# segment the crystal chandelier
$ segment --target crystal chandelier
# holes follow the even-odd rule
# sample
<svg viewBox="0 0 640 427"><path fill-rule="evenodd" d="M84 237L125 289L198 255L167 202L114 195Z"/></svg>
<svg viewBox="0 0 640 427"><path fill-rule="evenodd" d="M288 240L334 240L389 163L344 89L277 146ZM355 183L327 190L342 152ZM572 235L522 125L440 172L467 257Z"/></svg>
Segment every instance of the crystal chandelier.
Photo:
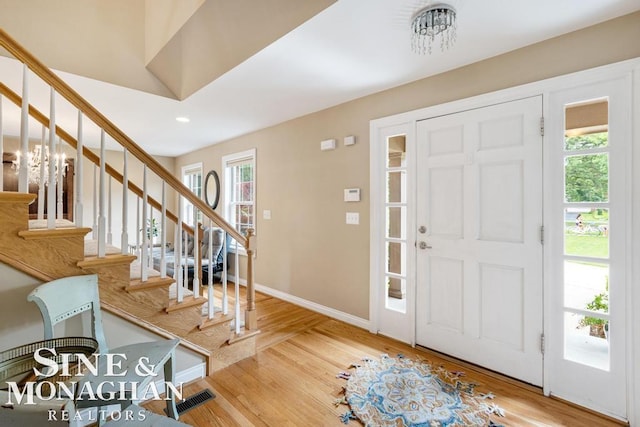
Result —
<svg viewBox="0 0 640 427"><path fill-rule="evenodd" d="M46 186L48 182L50 159L49 150L47 146L44 146L44 154L42 145L36 145L32 152L27 153L27 159L28 181L35 184L40 185L42 176ZM56 179L58 178L59 168L63 177L65 176L68 165L66 161L66 156L64 153L60 155L56 154L53 157L53 161ZM16 173L19 173L21 158L21 152L17 150L15 159L12 166Z"/></svg>
<svg viewBox="0 0 640 427"><path fill-rule="evenodd" d="M428 53L431 54L433 45L437 35L440 39L440 47L442 52L452 46L456 39L456 12L454 8L445 4L438 4L429 6L417 12L414 16L411 23L411 28L412 50L417 53L422 54Z"/></svg>

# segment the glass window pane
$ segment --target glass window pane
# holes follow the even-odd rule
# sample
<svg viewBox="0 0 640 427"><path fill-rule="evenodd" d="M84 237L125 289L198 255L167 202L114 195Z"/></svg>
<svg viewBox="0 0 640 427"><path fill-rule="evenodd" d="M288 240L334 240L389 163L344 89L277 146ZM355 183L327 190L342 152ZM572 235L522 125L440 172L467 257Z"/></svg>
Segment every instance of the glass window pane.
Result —
<svg viewBox="0 0 640 427"><path fill-rule="evenodd" d="M386 152L387 162L387 167L391 168L398 167L403 167L405 163L406 153L406 135L397 135L387 139L387 148Z"/></svg>
<svg viewBox="0 0 640 427"><path fill-rule="evenodd" d="M603 370L608 371L610 366L608 333L609 329L608 321L603 319L589 318L569 312L565 312L564 320L564 358L571 361Z"/></svg>
<svg viewBox="0 0 640 427"><path fill-rule="evenodd" d="M405 203L405 192L406 187L405 183L406 175L405 171L399 171L395 172L391 172L387 173L387 203Z"/></svg>
<svg viewBox="0 0 640 427"><path fill-rule="evenodd" d="M406 244L403 242L387 242L387 272L396 274L404 276L406 271L405 267L406 263Z"/></svg>
<svg viewBox="0 0 640 427"><path fill-rule="evenodd" d="M406 313L406 280L386 276L386 291L385 296L385 308L391 310L397 311L402 313Z"/></svg>
<svg viewBox="0 0 640 427"><path fill-rule="evenodd" d="M387 216L386 221L387 227L386 229L387 233L387 237L392 238L405 239L406 233L405 227L406 225L406 207L387 207Z"/></svg>
<svg viewBox="0 0 640 427"><path fill-rule="evenodd" d="M601 132L597 133L572 136L567 135L565 138L565 151L574 151L597 148L604 147L608 146L608 132Z"/></svg>
<svg viewBox="0 0 640 427"><path fill-rule="evenodd" d="M609 176L609 166L608 153L601 153L599 154L594 154L570 156L565 157L565 201L569 203L580 202L608 202Z"/></svg>
<svg viewBox="0 0 640 427"><path fill-rule="evenodd" d="M566 307L605 313L609 313L609 265L602 263L591 263L575 261L565 261L564 266L564 306Z"/></svg>
<svg viewBox="0 0 640 427"><path fill-rule="evenodd" d="M584 208L571 208L565 209L565 254L569 255L602 258L609 258L609 209L605 209L593 207L586 207Z"/></svg>

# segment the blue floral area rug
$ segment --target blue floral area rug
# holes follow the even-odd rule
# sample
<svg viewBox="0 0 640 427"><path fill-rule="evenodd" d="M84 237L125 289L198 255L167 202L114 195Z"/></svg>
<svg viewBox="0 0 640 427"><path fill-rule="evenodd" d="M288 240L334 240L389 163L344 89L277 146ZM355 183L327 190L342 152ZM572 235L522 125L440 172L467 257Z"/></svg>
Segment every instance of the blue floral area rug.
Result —
<svg viewBox="0 0 640 427"><path fill-rule="evenodd" d="M474 391L475 385L461 380L463 372L451 372L423 361L415 361L400 355L395 358L383 354L379 360L365 358L361 363L351 365L355 370L340 373L336 376L347 380L344 397L335 403L347 403L351 409L341 417L346 425L350 419L358 419L367 427L405 426L424 427L495 426L490 416L505 416L504 411L496 405L488 401L494 397L491 393L475 395Z"/></svg>

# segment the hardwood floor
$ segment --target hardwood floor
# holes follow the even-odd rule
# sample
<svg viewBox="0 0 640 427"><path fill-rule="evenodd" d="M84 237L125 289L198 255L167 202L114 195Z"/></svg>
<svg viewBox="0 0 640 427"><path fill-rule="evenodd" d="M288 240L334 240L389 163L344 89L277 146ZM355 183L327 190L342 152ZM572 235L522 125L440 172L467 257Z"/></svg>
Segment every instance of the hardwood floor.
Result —
<svg viewBox="0 0 640 427"><path fill-rule="evenodd" d="M365 356L376 357L383 353L394 355L401 353L410 357L418 356L452 370L463 370L466 374L465 380L478 384L478 392L493 392L496 396L494 402L506 411L506 418L495 419L498 423L509 426L615 426L620 424L554 399L545 397L536 388L471 367L463 363L456 363L427 350L414 348L391 339L370 334L366 331L274 298L258 293L259 327L262 332L257 341L258 351L255 357L243 360L208 377L185 386L184 391L185 397L209 387L217 398L183 414L179 420L197 427L222 426L343 426L338 416L347 411L346 405L334 406L334 401L340 397L345 380L336 378L336 374ZM152 402L145 406L160 414L164 405L160 402ZM361 425L356 421L350 421L351 426Z"/></svg>

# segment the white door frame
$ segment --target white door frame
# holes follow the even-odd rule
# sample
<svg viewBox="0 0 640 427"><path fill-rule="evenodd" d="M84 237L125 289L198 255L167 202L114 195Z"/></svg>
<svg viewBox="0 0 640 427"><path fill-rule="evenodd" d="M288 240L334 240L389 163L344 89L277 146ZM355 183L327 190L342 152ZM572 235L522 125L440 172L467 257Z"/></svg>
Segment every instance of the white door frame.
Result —
<svg viewBox="0 0 640 427"><path fill-rule="evenodd" d="M383 180L384 171L379 168L377 156L384 141L379 139L380 128L404 124L411 129L410 134L414 135L417 121L522 98L542 94L544 102L543 111L548 111L547 101L549 92L569 87L593 83L618 77L633 72L632 151L632 157L629 161L637 167L629 169L633 171L632 183L640 183L640 57L587 70L459 100L370 121L370 186L371 198L370 283L370 303L369 328L372 333L377 333L379 325L377 292L384 278L379 277L375 265L381 262L385 252L381 251L382 243L373 230L384 227L384 218L380 216L379 206L374 202L380 198L376 191ZM640 283L640 263L630 262L640 256L640 185L632 185L632 215L628 224L633 244L629 249L627 283L627 334L629 341L627 347L627 395L629 412L628 417L632 426L640 426L640 367L634 366L634 361L640 358L640 312L634 312L633 307L640 307L640 285L634 292L633 283ZM411 288L411 294L415 296L415 278L407 282L407 293ZM408 241L415 240L416 230L408 230ZM549 294L548 289L549 281L545 280L545 299ZM415 144L415 137L407 138L407 144ZM548 301L545 300L545 318L547 317ZM407 196L415 200L415 193ZM409 306L416 303L409 300ZM545 180L545 190L549 183ZM549 325L545 324L545 333ZM548 393L546 385L543 390Z"/></svg>

